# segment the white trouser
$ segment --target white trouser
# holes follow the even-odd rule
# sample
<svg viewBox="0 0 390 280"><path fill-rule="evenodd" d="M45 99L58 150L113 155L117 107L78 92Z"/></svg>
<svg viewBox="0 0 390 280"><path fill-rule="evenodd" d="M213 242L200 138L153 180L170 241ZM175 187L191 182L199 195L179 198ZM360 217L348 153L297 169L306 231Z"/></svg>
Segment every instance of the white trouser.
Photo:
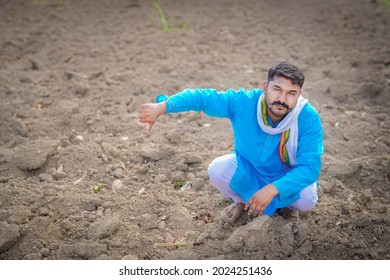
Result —
<svg viewBox="0 0 390 280"><path fill-rule="evenodd" d="M226 198L232 198L234 202L239 203L245 203L245 201L235 192L230 188L230 182L233 177L237 168L237 162L235 154L229 154L216 158L211 162L208 168L208 171L211 184L223 194ZM301 190L299 199L287 207L292 210L303 211L307 211L313 209L316 204L318 199L317 192L317 183L314 183Z"/></svg>

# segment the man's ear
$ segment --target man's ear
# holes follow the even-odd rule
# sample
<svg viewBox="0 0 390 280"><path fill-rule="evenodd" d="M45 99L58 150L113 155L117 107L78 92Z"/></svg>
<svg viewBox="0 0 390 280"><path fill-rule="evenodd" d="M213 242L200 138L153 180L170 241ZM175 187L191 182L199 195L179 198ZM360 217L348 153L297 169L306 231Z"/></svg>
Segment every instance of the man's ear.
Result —
<svg viewBox="0 0 390 280"><path fill-rule="evenodd" d="M266 90L268 85L267 81L264 81L263 84L263 90Z"/></svg>

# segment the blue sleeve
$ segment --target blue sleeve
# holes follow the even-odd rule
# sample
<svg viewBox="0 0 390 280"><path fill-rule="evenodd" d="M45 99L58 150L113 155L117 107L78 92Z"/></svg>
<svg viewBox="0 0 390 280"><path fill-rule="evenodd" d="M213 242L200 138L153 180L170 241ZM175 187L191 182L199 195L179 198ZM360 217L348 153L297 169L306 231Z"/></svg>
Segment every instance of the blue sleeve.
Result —
<svg viewBox="0 0 390 280"><path fill-rule="evenodd" d="M222 91L218 91L214 89L197 89L187 89L172 96L167 99L167 109L166 113L175 113L189 111L202 111L206 114L213 117L224 117L228 118L232 117L234 109L234 101L238 98L239 94L245 90L241 89L238 91L231 89L227 90L226 92Z"/></svg>
<svg viewBox="0 0 390 280"><path fill-rule="evenodd" d="M299 120L299 125L302 125L302 129L299 128L298 144L298 149L296 157L297 161L297 165L295 166L281 178L273 182L279 193L281 199L285 198L295 193L299 193L303 189L309 185L317 181L320 174L321 166L321 156L323 152L323 133L320 118L313 108L312 114L308 116L303 116L302 120Z"/></svg>

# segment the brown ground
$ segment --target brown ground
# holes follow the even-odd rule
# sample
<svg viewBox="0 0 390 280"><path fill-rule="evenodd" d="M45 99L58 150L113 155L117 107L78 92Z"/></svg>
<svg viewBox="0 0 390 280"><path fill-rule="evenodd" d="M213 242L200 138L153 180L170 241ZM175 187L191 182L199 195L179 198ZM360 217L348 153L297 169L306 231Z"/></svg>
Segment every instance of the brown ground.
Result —
<svg viewBox="0 0 390 280"><path fill-rule="evenodd" d="M14 1L0 0L0 259L386 259L390 259L389 211L390 143L389 137L390 43L390 10L379 1L349 0L242 1L226 0L177 1L165 0L160 1L172 25L183 24L182 28L168 33L162 31L159 16L149 1L60 1ZM192 112L165 116L154 126L152 136L145 139L145 129L138 123L137 111L140 104L151 101L160 93L172 94L187 87L211 87L219 89L260 87L269 66L282 60L288 60L300 66L306 74L305 95L318 110L323 120L325 151L320 182L320 199L315 211L301 214L299 221L284 219L278 214L271 218L263 217L246 224L240 221L232 227L220 220L219 213L228 203L209 183L206 169L211 159L233 151L232 135L229 122ZM185 180L193 182L184 192L175 184ZM174 247L158 247L155 243L186 242ZM90 187L101 183L106 187L96 194Z"/></svg>

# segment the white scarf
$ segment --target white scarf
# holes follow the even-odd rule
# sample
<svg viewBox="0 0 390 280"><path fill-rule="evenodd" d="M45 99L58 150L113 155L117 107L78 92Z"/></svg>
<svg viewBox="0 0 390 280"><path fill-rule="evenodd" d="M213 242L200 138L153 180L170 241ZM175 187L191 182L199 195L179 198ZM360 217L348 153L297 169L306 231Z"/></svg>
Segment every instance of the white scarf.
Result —
<svg viewBox="0 0 390 280"><path fill-rule="evenodd" d="M266 97L263 92L258 101L257 114L257 119L260 126L263 131L269 134L279 134L286 131L290 128L290 133L289 138L286 144L286 147L288 154L291 166L296 166L296 155L298 147L298 117L305 104L309 101L300 95L297 102L293 110L288 113L278 125L274 128L265 124L263 120L262 113L262 99Z"/></svg>

